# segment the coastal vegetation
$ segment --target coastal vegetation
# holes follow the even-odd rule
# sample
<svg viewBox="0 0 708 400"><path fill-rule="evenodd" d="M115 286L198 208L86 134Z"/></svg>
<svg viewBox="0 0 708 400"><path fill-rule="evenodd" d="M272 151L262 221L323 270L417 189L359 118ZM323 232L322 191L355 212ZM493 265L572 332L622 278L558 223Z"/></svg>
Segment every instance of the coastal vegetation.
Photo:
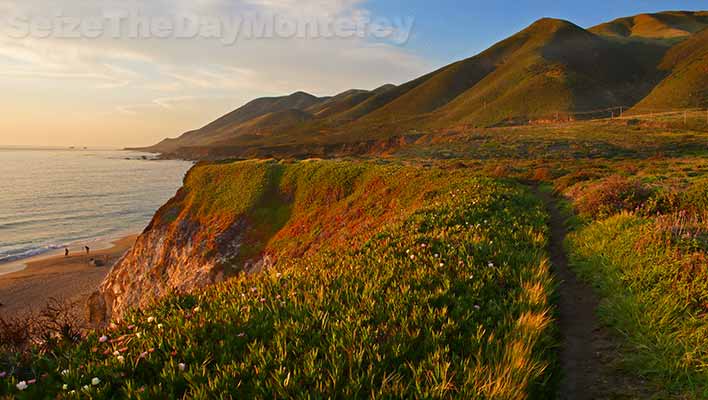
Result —
<svg viewBox="0 0 708 400"><path fill-rule="evenodd" d="M542 204L526 187L510 182L474 177L466 173L418 172L414 169L371 166L367 174L406 173L436 181L415 211L354 247L319 252L310 256L291 259L266 272L251 276L243 274L198 294L169 296L159 303L127 314L122 322L88 336L79 344L58 340L52 343L49 351L33 354L31 364L0 380L0 390L10 396L34 398L53 397L133 398L178 397L205 398L225 392L240 397L408 397L523 398L548 395L553 363L554 331L550 301L553 285L545 250L547 240L546 215ZM325 163L326 172L313 170L318 163L293 165L292 177L308 181L315 189L327 179L348 188L342 177L367 167L349 163ZM208 172L254 167L250 162L207 167Z"/></svg>

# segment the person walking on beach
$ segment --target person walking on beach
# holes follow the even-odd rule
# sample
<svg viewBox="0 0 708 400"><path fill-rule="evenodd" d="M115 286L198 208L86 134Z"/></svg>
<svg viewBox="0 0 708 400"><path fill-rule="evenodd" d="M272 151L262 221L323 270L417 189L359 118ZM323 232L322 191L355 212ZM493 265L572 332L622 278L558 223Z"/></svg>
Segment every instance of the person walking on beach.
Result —
<svg viewBox="0 0 708 400"><path fill-rule="evenodd" d="M65 257L68 257L69 255L69 249L67 248L65 248Z"/></svg>
<svg viewBox="0 0 708 400"><path fill-rule="evenodd" d="M89 255L90 251L90 250L89 246L85 246L85 250L87 255Z"/></svg>

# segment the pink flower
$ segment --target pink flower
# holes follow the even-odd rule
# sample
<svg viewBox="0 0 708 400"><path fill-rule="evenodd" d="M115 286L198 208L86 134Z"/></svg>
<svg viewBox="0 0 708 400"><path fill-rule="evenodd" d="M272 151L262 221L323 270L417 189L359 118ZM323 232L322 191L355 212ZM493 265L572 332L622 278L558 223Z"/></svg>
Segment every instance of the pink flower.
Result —
<svg viewBox="0 0 708 400"><path fill-rule="evenodd" d="M99 342L102 343L106 343L108 340L108 336L104 336L106 335L99 337Z"/></svg>
<svg viewBox="0 0 708 400"><path fill-rule="evenodd" d="M34 384L36 383L36 379L31 379L33 380L28 380L27 383L29 385Z"/></svg>
<svg viewBox="0 0 708 400"><path fill-rule="evenodd" d="M8 374L4 371L1 371L0 374L0 379L5 378L7 375Z"/></svg>
<svg viewBox="0 0 708 400"><path fill-rule="evenodd" d="M140 358L146 358L148 356L148 352L144 352L140 354Z"/></svg>
<svg viewBox="0 0 708 400"><path fill-rule="evenodd" d="M241 337L245 337L245 333L241 332L243 333L240 333L236 336Z"/></svg>

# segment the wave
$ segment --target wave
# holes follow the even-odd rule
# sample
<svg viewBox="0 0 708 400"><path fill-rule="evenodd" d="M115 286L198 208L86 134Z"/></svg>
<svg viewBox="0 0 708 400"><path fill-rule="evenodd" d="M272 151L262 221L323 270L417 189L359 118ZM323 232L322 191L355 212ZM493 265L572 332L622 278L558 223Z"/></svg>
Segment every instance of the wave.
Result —
<svg viewBox="0 0 708 400"><path fill-rule="evenodd" d="M0 254L0 264L3 264L24 259L30 258L44 254L52 251L61 249L67 247L64 245L47 245L49 246L36 247L21 249L17 251L3 254Z"/></svg>

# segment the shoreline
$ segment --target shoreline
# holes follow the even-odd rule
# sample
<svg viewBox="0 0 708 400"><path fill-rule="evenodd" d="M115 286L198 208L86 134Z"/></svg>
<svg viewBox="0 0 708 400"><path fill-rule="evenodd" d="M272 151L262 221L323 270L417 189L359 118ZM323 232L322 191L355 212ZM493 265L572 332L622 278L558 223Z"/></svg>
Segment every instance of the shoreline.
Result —
<svg viewBox="0 0 708 400"><path fill-rule="evenodd" d="M52 299L79 307L83 307L89 295L95 291L116 262L131 248L139 234L131 234L117 239L104 242L94 243L88 256L77 246L70 246L70 257L65 257L62 250L45 254L4 265L18 264L19 270L0 274L0 317L10 318L42 311ZM105 265L98 267L88 264L92 258L104 261Z"/></svg>
<svg viewBox="0 0 708 400"><path fill-rule="evenodd" d="M85 245L89 246L92 253L104 251L113 248L116 242L119 242L129 237L138 236L139 234L128 231L107 237L90 239L86 240L73 242L65 246L59 246L31 256L17 259L11 261L0 263L0 278L10 274L23 271L31 264L44 261L50 259L64 256L64 249L68 247L71 256L83 255Z"/></svg>

